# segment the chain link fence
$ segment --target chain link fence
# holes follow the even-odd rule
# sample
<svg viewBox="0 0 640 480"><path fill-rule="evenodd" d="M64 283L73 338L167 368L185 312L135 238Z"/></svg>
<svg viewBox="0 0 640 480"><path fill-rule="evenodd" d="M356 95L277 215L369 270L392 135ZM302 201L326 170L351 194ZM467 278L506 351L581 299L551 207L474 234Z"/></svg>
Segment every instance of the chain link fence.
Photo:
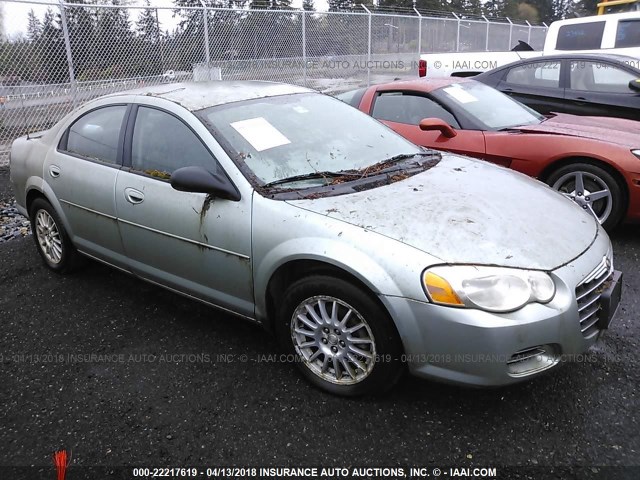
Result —
<svg viewBox="0 0 640 480"><path fill-rule="evenodd" d="M360 12L322 12L294 10L265 10L188 7L159 8L148 5L130 6L35 2L27 0L2 0L1 5L11 26L0 41L0 163L6 157L13 139L23 134L48 128L79 104L104 94L164 82L213 79L259 79L300 84L331 93L374 83L416 76L419 52L447 52L471 50L497 51L510 49L519 40L527 41L536 49L542 48L546 27L463 19L453 15L449 18L426 17L416 11L414 15L369 12L364 6Z"/></svg>

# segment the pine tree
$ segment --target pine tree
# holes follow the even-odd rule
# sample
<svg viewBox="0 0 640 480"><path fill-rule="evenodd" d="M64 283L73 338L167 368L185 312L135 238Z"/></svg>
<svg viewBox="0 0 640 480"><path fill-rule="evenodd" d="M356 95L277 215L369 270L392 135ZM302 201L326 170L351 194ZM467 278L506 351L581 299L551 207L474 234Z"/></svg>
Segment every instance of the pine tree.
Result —
<svg viewBox="0 0 640 480"><path fill-rule="evenodd" d="M136 23L136 30L141 39L150 43L156 43L159 41L161 33L154 8L145 8L141 13ZM148 7L150 6L149 0L146 0L145 4Z"/></svg>
<svg viewBox="0 0 640 480"><path fill-rule="evenodd" d="M38 40L42 33L42 24L36 15L32 8L28 13L27 36L30 42L34 42Z"/></svg>
<svg viewBox="0 0 640 480"><path fill-rule="evenodd" d="M47 9L43 18L41 34L37 42L43 63L43 79L48 82L53 83L69 82L68 71L68 66L61 27L56 20L56 16L50 8Z"/></svg>
<svg viewBox="0 0 640 480"><path fill-rule="evenodd" d="M314 0L303 0L302 4L302 8L306 11L315 11Z"/></svg>

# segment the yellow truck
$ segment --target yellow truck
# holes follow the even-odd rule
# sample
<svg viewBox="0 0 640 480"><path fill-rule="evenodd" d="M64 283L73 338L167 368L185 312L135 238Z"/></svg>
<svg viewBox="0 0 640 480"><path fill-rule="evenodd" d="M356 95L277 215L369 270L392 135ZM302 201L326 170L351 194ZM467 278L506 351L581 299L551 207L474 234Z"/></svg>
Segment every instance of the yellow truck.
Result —
<svg viewBox="0 0 640 480"><path fill-rule="evenodd" d="M640 11L640 0L606 0L597 4L597 14L600 15L611 13L619 13L636 11Z"/></svg>

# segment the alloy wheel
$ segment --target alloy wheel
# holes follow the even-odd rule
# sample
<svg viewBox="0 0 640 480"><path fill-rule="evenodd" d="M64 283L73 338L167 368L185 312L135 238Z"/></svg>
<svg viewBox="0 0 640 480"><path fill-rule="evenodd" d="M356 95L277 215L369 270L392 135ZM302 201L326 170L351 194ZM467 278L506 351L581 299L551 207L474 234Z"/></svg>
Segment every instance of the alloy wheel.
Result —
<svg viewBox="0 0 640 480"><path fill-rule="evenodd" d="M611 214L613 207L613 198L609 187L606 182L596 175L592 173L583 171L573 171L562 176L551 186L575 202L585 210L593 214L600 224L603 224Z"/></svg>
<svg viewBox="0 0 640 480"><path fill-rule="evenodd" d="M376 360L376 350L375 341L371 328L359 312L342 300L329 296L315 296L302 301L294 311L291 322L291 334L296 354L300 355L300 360L315 374L324 380L340 385L351 385L361 382L371 374Z"/></svg>
<svg viewBox="0 0 640 480"><path fill-rule="evenodd" d="M62 259L63 249L63 245L59 230L54 220L46 210L41 209L36 213L35 224L35 233L40 247L46 259L52 264L56 265L60 263Z"/></svg>

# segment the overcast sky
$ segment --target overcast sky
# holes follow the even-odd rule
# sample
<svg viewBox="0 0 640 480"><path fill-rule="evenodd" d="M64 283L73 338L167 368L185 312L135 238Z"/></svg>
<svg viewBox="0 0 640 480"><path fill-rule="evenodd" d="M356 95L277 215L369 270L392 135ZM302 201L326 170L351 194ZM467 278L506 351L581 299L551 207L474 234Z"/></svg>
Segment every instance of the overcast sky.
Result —
<svg viewBox="0 0 640 480"><path fill-rule="evenodd" d="M2 1L0 4L3 8L4 14L3 22L5 35L9 38L14 38L21 35L26 35L27 17L29 10L33 9L37 16L42 19L47 8L50 7L56 12L58 8L57 3L50 0L40 1L34 0L29 3L24 2ZM176 25L179 19L173 17L172 9L174 6L173 0L150 0L151 6L159 8L159 19L162 25L162 30L172 30ZM315 0L316 9L321 10L327 10L328 5L326 0ZM292 8L301 8L302 0L292 0ZM138 9L131 9L131 19L133 23L136 20ZM131 6L137 6L144 5L144 1L139 1L131 4Z"/></svg>

